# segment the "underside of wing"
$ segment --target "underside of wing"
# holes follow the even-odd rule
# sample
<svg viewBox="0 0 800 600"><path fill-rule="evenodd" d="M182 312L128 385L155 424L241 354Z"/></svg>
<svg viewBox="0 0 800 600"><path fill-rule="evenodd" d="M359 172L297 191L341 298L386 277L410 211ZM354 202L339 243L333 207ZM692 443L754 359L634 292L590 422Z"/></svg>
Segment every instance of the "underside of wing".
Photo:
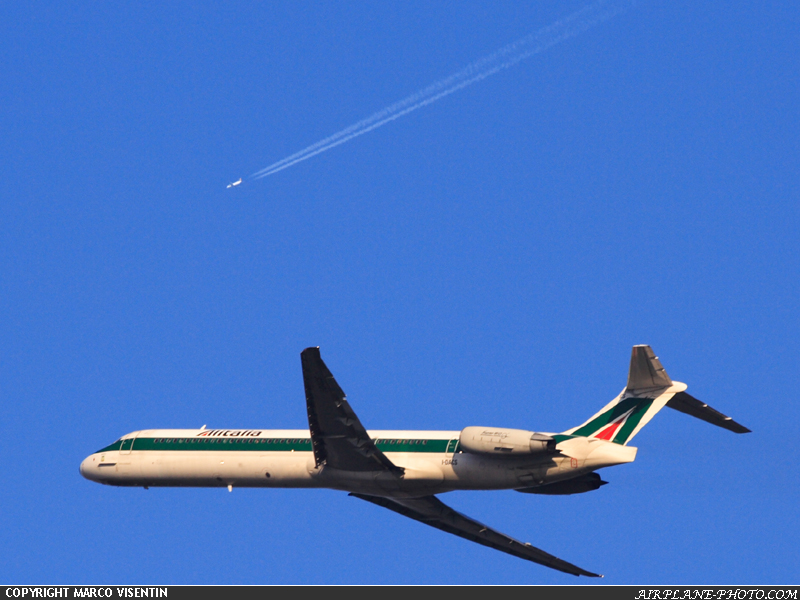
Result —
<svg viewBox="0 0 800 600"><path fill-rule="evenodd" d="M452 509L432 495L418 498L390 498L351 493L351 495L389 509L433 527L488 547L576 576L603 577L600 575L589 572L526 543L520 542Z"/></svg>
<svg viewBox="0 0 800 600"><path fill-rule="evenodd" d="M389 471L402 476L403 469L395 465L377 448L347 401L344 393L321 358L319 348L314 347L305 349L301 354L301 358L312 446L317 467L324 464L332 468L350 471Z"/></svg>

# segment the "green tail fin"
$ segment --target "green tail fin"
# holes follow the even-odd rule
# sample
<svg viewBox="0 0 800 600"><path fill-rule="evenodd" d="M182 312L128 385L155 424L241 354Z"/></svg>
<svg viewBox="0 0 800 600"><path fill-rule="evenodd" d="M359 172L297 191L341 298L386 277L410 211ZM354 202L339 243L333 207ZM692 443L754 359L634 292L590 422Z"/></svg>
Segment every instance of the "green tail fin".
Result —
<svg viewBox="0 0 800 600"><path fill-rule="evenodd" d="M685 384L672 381L650 347L646 345L633 346L627 385L623 391L600 411L583 424L563 433L571 435L600 439L626 445L638 432L677 393L686 389Z"/></svg>
<svg viewBox="0 0 800 600"><path fill-rule="evenodd" d="M607 440L618 444L625 445L665 406L737 433L747 433L751 430L684 392L688 386L682 383L672 381L648 344L633 346L627 384L624 390L600 411L583 424L565 432L563 434Z"/></svg>

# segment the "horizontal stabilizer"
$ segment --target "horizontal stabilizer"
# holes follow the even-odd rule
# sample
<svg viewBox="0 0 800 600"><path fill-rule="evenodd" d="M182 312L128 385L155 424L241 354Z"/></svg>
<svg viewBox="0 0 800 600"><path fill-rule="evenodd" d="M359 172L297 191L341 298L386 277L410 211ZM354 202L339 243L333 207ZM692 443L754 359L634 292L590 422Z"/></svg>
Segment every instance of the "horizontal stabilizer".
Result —
<svg viewBox="0 0 800 600"><path fill-rule="evenodd" d="M668 387L672 385L672 381L649 345L638 345L632 347L632 352L627 387L628 390Z"/></svg>
<svg viewBox="0 0 800 600"><path fill-rule="evenodd" d="M719 412L685 392L680 392L676 394L667 402L666 406L681 412L715 425L737 433L747 433L752 431L734 421L729 417Z"/></svg>

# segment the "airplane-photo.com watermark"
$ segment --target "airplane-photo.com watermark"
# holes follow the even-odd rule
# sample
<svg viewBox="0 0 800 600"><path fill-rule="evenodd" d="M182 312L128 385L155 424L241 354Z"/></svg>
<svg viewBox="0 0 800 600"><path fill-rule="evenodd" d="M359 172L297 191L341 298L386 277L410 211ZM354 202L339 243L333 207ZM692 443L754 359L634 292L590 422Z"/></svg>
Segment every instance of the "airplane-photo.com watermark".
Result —
<svg viewBox="0 0 800 600"><path fill-rule="evenodd" d="M640 589L633 600L798 600L798 588L793 589L771 588L738 588L708 589L696 588Z"/></svg>

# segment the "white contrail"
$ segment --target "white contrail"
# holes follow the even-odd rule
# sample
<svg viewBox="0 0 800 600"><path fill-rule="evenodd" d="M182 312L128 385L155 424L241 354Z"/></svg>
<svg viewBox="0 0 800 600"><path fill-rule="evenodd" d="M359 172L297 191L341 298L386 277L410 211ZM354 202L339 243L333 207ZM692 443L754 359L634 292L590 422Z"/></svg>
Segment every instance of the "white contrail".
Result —
<svg viewBox="0 0 800 600"><path fill-rule="evenodd" d="M609 19L633 4L633 0L599 0L594 3L540 30L506 46L410 96L393 104L350 126L251 175L250 179L259 179L276 173L355 138L486 78L502 70L508 69L523 60L587 30Z"/></svg>

